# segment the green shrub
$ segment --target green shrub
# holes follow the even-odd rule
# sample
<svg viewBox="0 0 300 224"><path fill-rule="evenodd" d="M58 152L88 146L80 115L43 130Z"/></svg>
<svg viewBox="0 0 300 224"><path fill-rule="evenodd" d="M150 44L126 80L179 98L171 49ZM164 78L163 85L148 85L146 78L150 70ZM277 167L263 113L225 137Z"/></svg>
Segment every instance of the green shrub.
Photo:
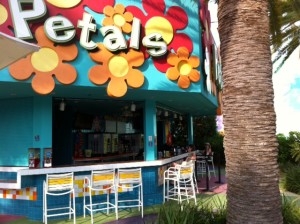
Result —
<svg viewBox="0 0 300 224"><path fill-rule="evenodd" d="M221 201L219 198L214 198L211 200L207 200L201 201L199 205L197 205L190 203L189 204L185 203L181 206L175 202L168 202L161 206L157 220L159 224L191 224L189 223L198 224L226 224L226 203Z"/></svg>
<svg viewBox="0 0 300 224"><path fill-rule="evenodd" d="M295 199L294 200L290 199L284 195L283 194L282 201L282 209L283 223L286 224L291 224L300 223L300 216L299 201L299 197Z"/></svg>
<svg viewBox="0 0 300 224"><path fill-rule="evenodd" d="M300 194L300 166L298 165L288 165L285 169L285 176L283 185L286 190L297 194Z"/></svg>

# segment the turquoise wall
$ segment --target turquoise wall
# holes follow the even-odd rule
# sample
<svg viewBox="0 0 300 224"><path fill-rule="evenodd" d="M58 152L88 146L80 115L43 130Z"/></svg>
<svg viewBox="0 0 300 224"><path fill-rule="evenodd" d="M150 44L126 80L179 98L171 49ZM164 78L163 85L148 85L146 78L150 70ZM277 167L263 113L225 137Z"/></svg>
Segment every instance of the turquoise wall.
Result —
<svg viewBox="0 0 300 224"><path fill-rule="evenodd" d="M0 135L3 137L0 137L0 166L28 166L28 149L33 147L41 149L52 146L52 97L46 97L36 96L36 97L5 99L0 100Z"/></svg>

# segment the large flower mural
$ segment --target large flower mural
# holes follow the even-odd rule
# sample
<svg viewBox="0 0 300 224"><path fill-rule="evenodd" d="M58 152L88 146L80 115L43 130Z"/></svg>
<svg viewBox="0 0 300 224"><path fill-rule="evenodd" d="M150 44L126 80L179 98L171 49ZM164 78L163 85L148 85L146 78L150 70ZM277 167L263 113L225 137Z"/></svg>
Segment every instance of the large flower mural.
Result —
<svg viewBox="0 0 300 224"><path fill-rule="evenodd" d="M89 78L94 84L99 85L105 84L108 80L109 82L107 88L107 94L112 97L121 97L125 95L127 91L127 85L133 88L138 88L142 86L144 82L144 76L142 72L132 67L140 67L144 62L144 57L143 53L131 49L126 53L122 52L118 54L114 54L109 51L105 48L103 44L99 43L98 45L99 51L90 53L90 57L95 61L103 65L96 65L89 70Z"/></svg>
<svg viewBox="0 0 300 224"><path fill-rule="evenodd" d="M182 33L176 32L185 28L188 24L188 17L185 11L181 8L177 6L171 6L166 12L166 5L164 0L142 0L142 3L144 11L143 11L135 6L130 6L126 7L126 10L134 14L138 18L140 19L144 28L142 32L142 36L148 35L152 33L160 33L168 46L168 50L172 50L177 51L178 48L182 46L186 47L191 53L193 49L193 44L191 40L188 35ZM167 62L165 58L157 58L153 60L154 62L154 66L161 72L165 73L170 66ZM146 14L143 14L145 10Z"/></svg>
<svg viewBox="0 0 300 224"><path fill-rule="evenodd" d="M72 65L64 63L66 61L70 61L74 60L77 56L78 50L75 44L64 46L56 45L51 41L47 37L44 32L44 27L42 26L36 30L36 37L38 44L41 48L39 51L27 56L26 58L20 60L13 64L9 67L9 71L12 77L19 81L26 80L33 76L32 82L32 86L33 90L39 94L45 95L51 93L55 87L55 82L53 76L61 83L66 85L71 84L75 81L77 77L77 73L75 69Z"/></svg>
<svg viewBox="0 0 300 224"><path fill-rule="evenodd" d="M132 22L133 18L133 17L132 13L128 12L125 12L125 7L121 4L117 4L114 8L110 6L106 6L104 9L104 13L106 16L103 21L101 25L106 26L113 25L117 27L122 31L127 34L131 32L132 27L130 23Z"/></svg>
<svg viewBox="0 0 300 224"><path fill-rule="evenodd" d="M178 86L181 88L185 89L189 87L190 86L190 82L196 82L200 80L200 73L196 68L200 65L200 61L198 57L196 56L190 56L189 53L188 49L184 47L180 47L177 51L177 54L173 53L168 54L167 62L174 67L169 68L166 73L168 79L173 80L173 81L178 80Z"/></svg>

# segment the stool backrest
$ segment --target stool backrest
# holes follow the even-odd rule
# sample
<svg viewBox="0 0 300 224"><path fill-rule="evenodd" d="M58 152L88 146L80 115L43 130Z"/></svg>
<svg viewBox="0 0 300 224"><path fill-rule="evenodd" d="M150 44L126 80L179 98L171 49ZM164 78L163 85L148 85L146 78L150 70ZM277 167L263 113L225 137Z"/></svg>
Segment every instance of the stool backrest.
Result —
<svg viewBox="0 0 300 224"><path fill-rule="evenodd" d="M186 165L180 165L179 168L180 178L184 179L188 178L192 178L193 176L194 169L194 165L191 161L191 163L187 163Z"/></svg>
<svg viewBox="0 0 300 224"><path fill-rule="evenodd" d="M94 187L108 185L114 185L115 183L115 170L113 169L108 169L106 170L96 171L92 171L91 180L91 185Z"/></svg>
<svg viewBox="0 0 300 224"><path fill-rule="evenodd" d="M74 188L73 182L74 180L74 175L72 171L71 173L57 174L47 174L46 181L47 186L47 190L48 192L53 191L59 191L70 190Z"/></svg>
<svg viewBox="0 0 300 224"><path fill-rule="evenodd" d="M142 183L142 177L141 168L131 169L125 169L119 168L118 171L118 180L119 184L134 183Z"/></svg>

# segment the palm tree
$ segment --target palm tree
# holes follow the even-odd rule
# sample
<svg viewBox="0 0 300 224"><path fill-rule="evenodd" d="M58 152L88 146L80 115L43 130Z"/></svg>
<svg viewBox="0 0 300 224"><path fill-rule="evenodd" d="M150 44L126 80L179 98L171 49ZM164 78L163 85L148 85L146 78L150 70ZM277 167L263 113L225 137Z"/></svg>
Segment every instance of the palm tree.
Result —
<svg viewBox="0 0 300 224"><path fill-rule="evenodd" d="M273 63L280 63L276 67L276 72L280 68L295 50L300 44L300 23L299 25L300 19L300 0L270 0L270 21L271 41L273 52L276 56L274 58Z"/></svg>
<svg viewBox="0 0 300 224"><path fill-rule="evenodd" d="M268 0L263 1L247 0L219 0L218 15L220 42L224 85L223 92L225 137L224 142L226 161L226 171L228 184L227 199L228 205L227 222L240 224L251 223L282 223L281 202L279 187L279 171L277 161L277 148L275 114L273 101L274 97L272 82L272 66L270 46L269 17L269 9Z"/></svg>

